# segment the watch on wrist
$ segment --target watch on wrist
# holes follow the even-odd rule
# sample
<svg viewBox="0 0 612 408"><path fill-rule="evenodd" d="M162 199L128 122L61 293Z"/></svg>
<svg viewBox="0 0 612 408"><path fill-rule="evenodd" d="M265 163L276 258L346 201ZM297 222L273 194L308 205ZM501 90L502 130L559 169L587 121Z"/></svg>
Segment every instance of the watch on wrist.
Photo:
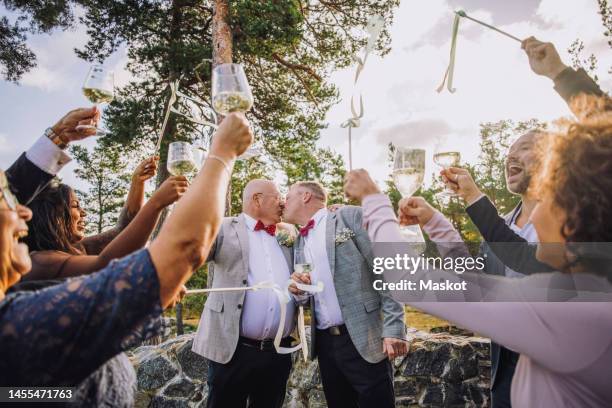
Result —
<svg viewBox="0 0 612 408"><path fill-rule="evenodd" d="M53 129L49 127L45 130L44 135L50 139L57 147L61 149L65 149L67 146L67 142L63 141L60 135L56 134L53 130Z"/></svg>

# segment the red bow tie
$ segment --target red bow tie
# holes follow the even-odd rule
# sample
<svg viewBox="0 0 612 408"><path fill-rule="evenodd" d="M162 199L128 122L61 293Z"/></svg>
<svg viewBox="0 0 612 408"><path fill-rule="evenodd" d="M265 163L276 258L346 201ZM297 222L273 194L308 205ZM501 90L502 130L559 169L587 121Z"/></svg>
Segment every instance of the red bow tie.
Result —
<svg viewBox="0 0 612 408"><path fill-rule="evenodd" d="M263 230L269 234L270 236L274 236L276 231L276 225L274 224L270 224L272 225L265 226L261 220L258 220L255 226L254 231L258 231Z"/></svg>
<svg viewBox="0 0 612 408"><path fill-rule="evenodd" d="M300 228L299 232L302 237L306 237L311 229L313 229L315 224L314 220L311 219L304 227Z"/></svg>

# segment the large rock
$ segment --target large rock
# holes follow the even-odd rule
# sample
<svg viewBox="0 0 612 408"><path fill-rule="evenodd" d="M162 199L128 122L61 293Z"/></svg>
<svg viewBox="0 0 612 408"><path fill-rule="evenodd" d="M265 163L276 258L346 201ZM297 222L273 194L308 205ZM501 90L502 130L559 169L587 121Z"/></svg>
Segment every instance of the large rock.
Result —
<svg viewBox="0 0 612 408"><path fill-rule="evenodd" d="M489 341L481 338L442 333L411 332L409 336L411 343L409 355L394 362L396 407L488 407L490 374ZM206 382L208 366L207 361L191 351L194 334L188 334L168 340L157 346L143 346L133 351L130 356L138 374L138 387L136 402L138 408L172 407L189 408L205 406L208 390ZM300 353L294 353L292 370L287 385L287 393L284 406L288 408L326 408L317 362L304 362Z"/></svg>

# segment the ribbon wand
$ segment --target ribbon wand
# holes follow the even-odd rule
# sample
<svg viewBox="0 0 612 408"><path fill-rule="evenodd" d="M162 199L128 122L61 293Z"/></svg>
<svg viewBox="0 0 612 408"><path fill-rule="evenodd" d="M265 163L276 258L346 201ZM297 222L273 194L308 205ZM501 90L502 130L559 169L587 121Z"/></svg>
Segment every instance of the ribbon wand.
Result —
<svg viewBox="0 0 612 408"><path fill-rule="evenodd" d="M158 152L161 146L162 141L165 130L169 117L172 106L176 101L177 98L176 93L178 86L178 80L170 83L170 87L171 93L166 110L162 126L156 147L155 152Z"/></svg>
<svg viewBox="0 0 612 408"><path fill-rule="evenodd" d="M354 99L352 96L351 98L351 109L352 117L340 125L343 128L348 128L349 155L349 171L353 170L352 169L352 128L360 127L360 119L364 116L363 99L361 94L360 97L359 111L355 108Z"/></svg>
<svg viewBox="0 0 612 408"><path fill-rule="evenodd" d="M522 44L522 40L513 35L510 34L498 28L488 24L484 22L471 17L466 14L464 10L459 10L455 12L455 13L460 16L471 20L488 28L517 41Z"/></svg>

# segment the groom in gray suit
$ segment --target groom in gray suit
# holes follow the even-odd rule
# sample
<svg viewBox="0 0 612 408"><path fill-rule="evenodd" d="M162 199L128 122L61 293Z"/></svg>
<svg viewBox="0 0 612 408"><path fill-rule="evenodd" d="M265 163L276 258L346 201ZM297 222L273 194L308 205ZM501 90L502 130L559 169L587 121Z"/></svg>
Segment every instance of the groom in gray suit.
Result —
<svg viewBox="0 0 612 408"><path fill-rule="evenodd" d="M352 206L345 206L334 212L327 211L327 193L319 183L307 181L294 184L288 193L283 214L285 222L302 225L298 239L295 244L295 251L314 267L309 278L305 275L293 274L292 279L305 283L322 281L325 289L311 298L311 357L318 357L322 383L329 408L372 407L395 407L392 366L390 360L407 352L407 344L405 340L404 309L385 292L379 292L373 289L372 252L371 243L363 226L361 208ZM298 300L303 300L305 295L292 285L291 290ZM299 264L305 260L296 259Z"/></svg>
<svg viewBox="0 0 612 408"><path fill-rule="evenodd" d="M275 293L270 290L213 292L208 296L193 345L192 351L209 359L208 383L209 393L207 408L245 408L248 400L249 407L260 408L281 408L285 396L286 385L292 363L290 354L276 354L273 341L280 323L280 307ZM225 218L209 256L209 278L212 288L241 287L254 285L263 281L272 281L282 286L287 284L293 266L292 249L279 243L275 237L276 224L280 222L283 205L281 196L275 184L266 180L251 180L243 191L243 212L239 216ZM292 301L288 305L281 346L288 347L292 341L290 334L294 328L295 305Z"/></svg>

